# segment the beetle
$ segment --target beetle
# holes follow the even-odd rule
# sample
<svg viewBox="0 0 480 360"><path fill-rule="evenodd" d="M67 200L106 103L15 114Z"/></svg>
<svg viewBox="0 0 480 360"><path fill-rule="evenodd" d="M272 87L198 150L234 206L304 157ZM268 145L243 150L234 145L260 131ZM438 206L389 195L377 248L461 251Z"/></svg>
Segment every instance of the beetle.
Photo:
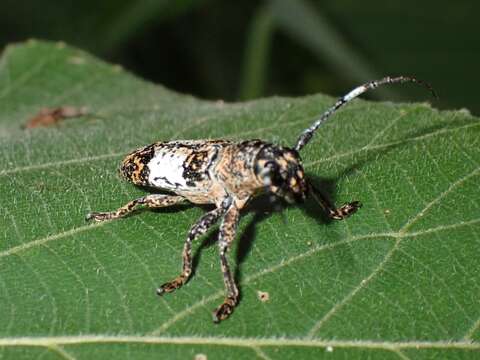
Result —
<svg viewBox="0 0 480 360"><path fill-rule="evenodd" d="M204 234L221 218L218 240L220 261L226 293L224 301L213 312L213 321L217 323L229 317L238 303L239 292L228 263L227 253L234 239L241 211L250 199L261 193L269 193L284 199L290 203L301 203L310 194L316 199L330 219L341 220L356 212L362 205L357 201L349 202L337 208L306 178L299 152L307 145L316 131L335 111L355 98L369 90L385 84L412 82L426 87L436 96L430 84L406 75L371 81L355 88L339 99L308 128L302 132L293 148L284 147L256 139L238 142L223 140L178 140L154 143L136 150L125 157L119 170L122 177L136 185L149 187L168 192L167 194L150 194L134 200L112 212L95 212L87 214L87 220L102 221L120 218L131 213L140 206L151 208L159 208L189 202L196 204L214 204L216 208L207 212L191 227L183 247L183 262L181 274L171 281L163 284L157 290L157 294L161 296L179 288L188 281L192 273L192 242Z"/></svg>

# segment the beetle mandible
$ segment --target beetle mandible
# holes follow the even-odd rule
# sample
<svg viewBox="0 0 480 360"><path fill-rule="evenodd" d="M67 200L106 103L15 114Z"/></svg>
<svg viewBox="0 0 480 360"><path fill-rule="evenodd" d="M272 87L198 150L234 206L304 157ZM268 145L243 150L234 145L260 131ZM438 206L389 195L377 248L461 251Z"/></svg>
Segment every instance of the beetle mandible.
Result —
<svg viewBox="0 0 480 360"><path fill-rule="evenodd" d="M330 219L341 220L354 213L362 205L357 201L347 203L338 208L334 207L306 178L299 152L311 139L315 132L335 111L355 98L369 90L385 84L412 82L425 86L436 96L430 85L413 77L397 76L371 81L357 87L339 99L308 128L302 132L293 148L283 147L260 140L250 140L239 142L224 140L178 140L155 143L138 149L126 156L121 165L120 172L125 179L136 185L154 187L174 194L150 194L134 200L113 212L94 212L87 215L87 220L101 221L120 218L132 212L141 204L149 208L159 208L187 202L198 204L214 204L215 208L202 216L191 228L184 243L182 272L178 277L160 286L157 290L158 295L169 293L179 288L187 282L192 272L192 242L205 233L221 218L218 240L220 260L226 292L226 299L212 312L215 324L229 317L238 303L239 293L227 260L227 253L235 237L241 210L251 198L263 192L271 193L284 199L289 203L302 202L310 194L315 197Z"/></svg>

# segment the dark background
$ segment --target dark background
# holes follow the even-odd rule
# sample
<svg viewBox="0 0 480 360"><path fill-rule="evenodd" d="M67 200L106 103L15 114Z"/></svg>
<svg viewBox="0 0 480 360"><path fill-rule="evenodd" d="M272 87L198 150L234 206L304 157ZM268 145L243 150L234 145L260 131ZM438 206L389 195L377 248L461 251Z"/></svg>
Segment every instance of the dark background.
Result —
<svg viewBox="0 0 480 360"><path fill-rule="evenodd" d="M87 50L108 61L118 63L136 74L180 92L193 94L199 97L232 101L274 95L302 95L321 92L339 96L362 82L387 75L414 75L431 83L439 93L440 99L432 102L438 108L466 108L476 114L480 113L478 98L480 47L477 19L480 12L480 1L423 0L382 1L334 0L323 1L303 0L237 1L203 0L133 0L73 1L3 0L0 4L0 46L32 38L60 40ZM380 89L371 96L380 99L430 101L427 94L406 85Z"/></svg>

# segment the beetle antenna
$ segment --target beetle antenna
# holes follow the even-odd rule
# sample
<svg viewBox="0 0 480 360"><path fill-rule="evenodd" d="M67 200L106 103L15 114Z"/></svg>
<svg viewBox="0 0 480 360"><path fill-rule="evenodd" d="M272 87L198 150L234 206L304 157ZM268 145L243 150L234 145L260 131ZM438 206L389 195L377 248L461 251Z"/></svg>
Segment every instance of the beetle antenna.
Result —
<svg viewBox="0 0 480 360"><path fill-rule="evenodd" d="M381 85L397 83L414 82L427 88L436 99L438 97L430 84L427 83L414 77L405 76L391 77L387 76L379 80L373 80L355 88L345 95L337 100L335 104L321 115L319 119L311 126L304 131L302 133L299 137L295 146L295 150L299 151L309 142L320 125L324 122L336 111L341 107L362 94Z"/></svg>

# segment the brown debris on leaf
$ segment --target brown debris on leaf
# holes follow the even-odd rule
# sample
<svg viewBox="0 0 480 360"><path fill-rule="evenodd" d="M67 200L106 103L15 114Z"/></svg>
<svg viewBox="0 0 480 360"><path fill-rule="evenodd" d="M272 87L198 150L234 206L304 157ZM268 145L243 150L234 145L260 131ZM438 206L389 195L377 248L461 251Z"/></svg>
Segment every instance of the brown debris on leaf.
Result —
<svg viewBox="0 0 480 360"><path fill-rule="evenodd" d="M258 291L257 290L257 295L258 299L262 302L266 302L269 301L270 297L268 292Z"/></svg>
<svg viewBox="0 0 480 360"><path fill-rule="evenodd" d="M25 129L29 129L39 127L46 127L54 125L66 119L76 117L83 116L88 114L88 109L85 107L61 106L54 108L43 108L25 124L22 128Z"/></svg>

